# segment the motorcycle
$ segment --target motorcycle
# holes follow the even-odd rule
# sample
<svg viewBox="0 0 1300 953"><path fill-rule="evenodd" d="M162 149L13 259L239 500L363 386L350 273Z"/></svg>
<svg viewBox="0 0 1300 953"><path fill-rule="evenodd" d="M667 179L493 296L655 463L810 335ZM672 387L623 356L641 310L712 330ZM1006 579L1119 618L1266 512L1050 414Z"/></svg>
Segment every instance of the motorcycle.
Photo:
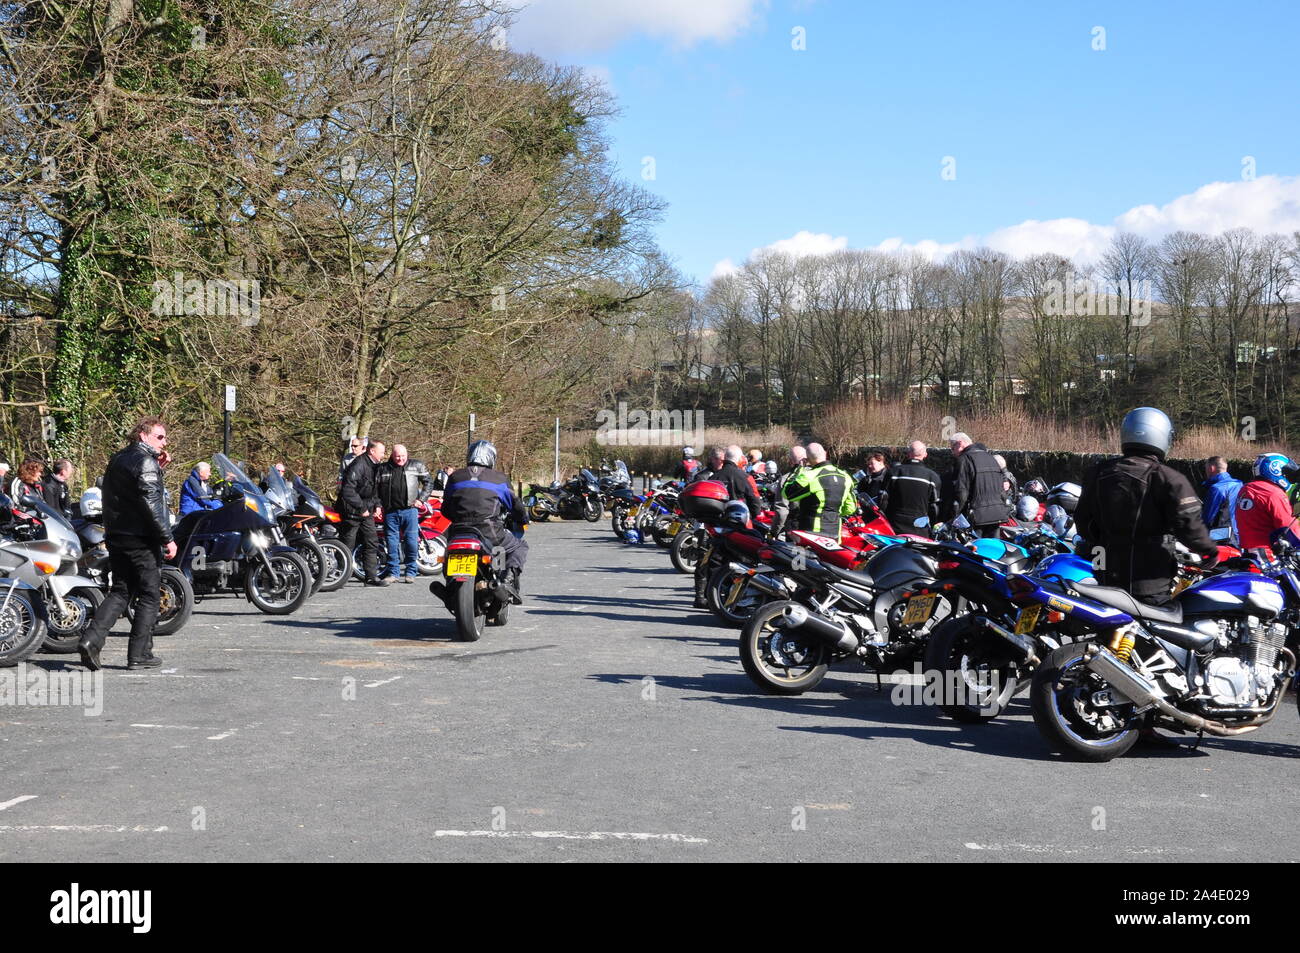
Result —
<svg viewBox="0 0 1300 953"><path fill-rule="evenodd" d="M249 602L266 614L288 614L300 609L310 595L313 579L309 566L293 548L285 543L268 499L237 465L222 454L213 455L213 471L220 476L221 508L196 511L184 516L173 530L178 549L171 563L189 579L197 596L226 591L238 592L242 590Z"/></svg>
<svg viewBox="0 0 1300 953"><path fill-rule="evenodd" d="M14 667L39 650L47 635L48 618L44 591L63 560L69 558L68 541L57 539L39 539L32 535L28 538L0 538L0 663L0 667ZM9 497L0 492L0 506L5 514L21 515ZM34 498L28 497L23 500L24 505Z"/></svg>
<svg viewBox="0 0 1300 953"><path fill-rule="evenodd" d="M589 470L583 467L577 475L562 485L556 482L545 488L532 484L526 488L523 503L531 519L544 523L553 516L566 519L584 519L589 522L599 521L605 509L597 477Z"/></svg>
<svg viewBox="0 0 1300 953"><path fill-rule="evenodd" d="M462 641L479 641L486 627L507 625L512 600L508 588L505 547L491 543L477 527L461 524L452 524L449 529L444 566L445 579L430 582L430 591L441 598L446 607L455 617L459 636Z"/></svg>
<svg viewBox="0 0 1300 953"><path fill-rule="evenodd" d="M320 592L335 567L312 531L311 524L318 516L315 512L299 514L299 495L274 465L267 470L263 492L285 542L297 552L308 566L312 579L310 595Z"/></svg>
<svg viewBox="0 0 1300 953"><path fill-rule="evenodd" d="M324 578L318 590L324 592L332 592L342 587L352 575L354 565L352 553L341 540L335 527L341 520L340 515L325 506L320 496L308 487L300 476L295 475L292 484L297 504L293 518L296 525L302 525L312 533L324 556L325 566Z"/></svg>
<svg viewBox="0 0 1300 953"><path fill-rule="evenodd" d="M1295 673L1295 637L1300 625L1300 557L1292 550L1258 573L1231 569L1185 587L1165 608L1140 603L1123 589L1077 583L1054 584L1028 575L1012 574L1009 589L1022 614L1037 618L1054 611L1075 624L1090 637L1049 652L1034 673L1029 694L1034 722L1051 748L1078 761L1107 762L1128 752L1143 729L1158 728L1230 738L1258 729L1273 718Z"/></svg>

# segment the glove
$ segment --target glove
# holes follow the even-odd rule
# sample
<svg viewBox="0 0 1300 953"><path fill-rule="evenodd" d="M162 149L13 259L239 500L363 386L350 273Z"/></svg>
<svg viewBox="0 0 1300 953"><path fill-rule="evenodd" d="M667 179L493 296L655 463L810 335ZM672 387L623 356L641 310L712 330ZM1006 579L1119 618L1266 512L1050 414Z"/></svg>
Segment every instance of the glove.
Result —
<svg viewBox="0 0 1300 953"><path fill-rule="evenodd" d="M1215 566L1219 560L1219 553L1217 548L1209 554L1202 554L1199 567L1203 569L1209 569Z"/></svg>

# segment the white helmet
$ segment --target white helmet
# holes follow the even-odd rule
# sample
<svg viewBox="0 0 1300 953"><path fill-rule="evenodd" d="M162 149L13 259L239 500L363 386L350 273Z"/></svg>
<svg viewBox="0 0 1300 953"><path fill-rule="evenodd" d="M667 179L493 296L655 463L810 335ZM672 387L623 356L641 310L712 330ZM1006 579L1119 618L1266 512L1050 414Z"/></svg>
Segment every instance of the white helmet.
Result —
<svg viewBox="0 0 1300 953"><path fill-rule="evenodd" d="M89 487L82 495L79 501L80 512L83 517L88 518L101 516L103 511L102 490L97 487Z"/></svg>
<svg viewBox="0 0 1300 953"><path fill-rule="evenodd" d="M684 458L691 458L695 457L696 453L693 447L688 446L683 449L682 453Z"/></svg>

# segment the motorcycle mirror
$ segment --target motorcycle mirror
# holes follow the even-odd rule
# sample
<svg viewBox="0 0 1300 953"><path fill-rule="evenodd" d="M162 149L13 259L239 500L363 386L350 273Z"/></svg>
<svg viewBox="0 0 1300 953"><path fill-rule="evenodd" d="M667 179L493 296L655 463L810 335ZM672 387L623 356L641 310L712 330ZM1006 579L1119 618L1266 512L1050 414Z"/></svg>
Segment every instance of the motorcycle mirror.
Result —
<svg viewBox="0 0 1300 953"><path fill-rule="evenodd" d="M859 481L865 477L866 473L862 469L858 469L852 476L855 481Z"/></svg>
<svg viewBox="0 0 1300 953"><path fill-rule="evenodd" d="M921 516L914 520L912 525L919 528L929 525L929 518L926 516Z"/></svg>

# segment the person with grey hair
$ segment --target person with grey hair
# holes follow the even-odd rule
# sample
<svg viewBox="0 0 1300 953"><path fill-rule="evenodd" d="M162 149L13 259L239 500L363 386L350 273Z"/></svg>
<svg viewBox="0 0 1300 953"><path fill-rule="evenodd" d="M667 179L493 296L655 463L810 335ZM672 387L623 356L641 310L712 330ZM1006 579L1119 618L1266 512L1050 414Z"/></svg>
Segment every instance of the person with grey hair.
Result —
<svg viewBox="0 0 1300 953"><path fill-rule="evenodd" d="M710 475L703 478L721 483L727 488L730 500L744 500L751 517L758 515L762 509L761 499L751 477L740 468L739 463L745 459L743 452L737 444L724 449L715 447L714 454L722 453L722 461ZM705 592L709 575L716 568L721 554L716 553L708 560L700 559L695 568L695 607L708 608ZM711 466L715 461L711 458Z"/></svg>
<svg viewBox="0 0 1300 953"><path fill-rule="evenodd" d="M940 477L935 471L923 464L928 454L926 445L917 439L909 443L907 459L891 468L885 482L886 500L885 515L896 532L931 537L933 524L938 520L941 485Z"/></svg>
<svg viewBox="0 0 1300 953"><path fill-rule="evenodd" d="M696 468L688 482L695 482L701 480L712 480L717 479L716 475L722 468L725 462L726 449L722 447L714 447L710 451L705 465Z"/></svg>
<svg viewBox="0 0 1300 953"><path fill-rule="evenodd" d="M1004 501L1004 468L999 466L994 456L983 444L973 442L968 434L960 432L951 437L949 442L955 458L952 473L941 510L945 520L950 522L962 515L982 537L996 537L999 525L1006 520L1012 508Z"/></svg>
<svg viewBox="0 0 1300 953"><path fill-rule="evenodd" d="M423 461L411 459L405 445L395 443L388 461L379 467L376 474L378 498L382 507L387 551L387 577L408 584L414 583L418 575L419 528L418 507L427 500L433 488L433 481Z"/></svg>

